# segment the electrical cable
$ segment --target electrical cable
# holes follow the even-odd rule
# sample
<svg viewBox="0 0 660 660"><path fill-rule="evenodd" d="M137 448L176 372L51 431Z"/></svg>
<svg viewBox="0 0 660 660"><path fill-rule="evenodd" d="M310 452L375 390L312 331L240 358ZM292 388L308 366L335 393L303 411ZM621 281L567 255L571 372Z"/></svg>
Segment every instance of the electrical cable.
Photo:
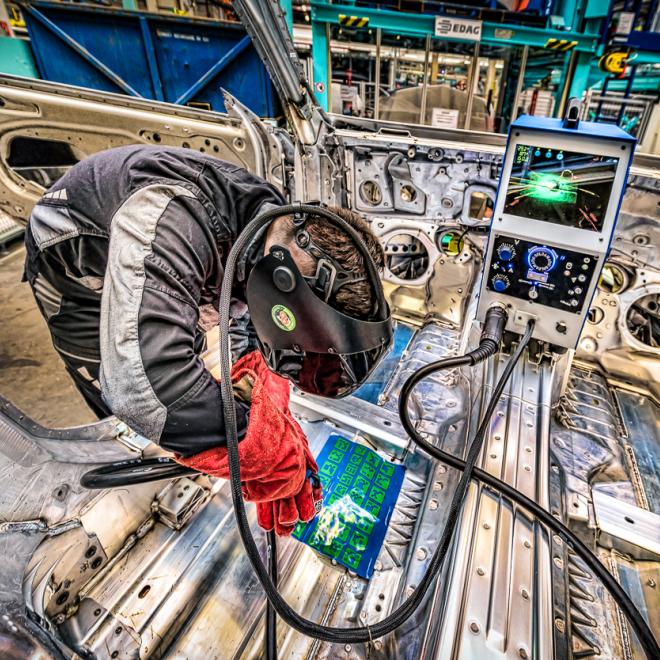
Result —
<svg viewBox="0 0 660 660"><path fill-rule="evenodd" d="M277 614L271 602L267 598L266 605L266 621L265 644L265 652L266 660L277 660ZM277 549L277 537L273 529L267 532L268 564L268 568L269 574L275 588L277 588L278 584Z"/></svg>
<svg viewBox="0 0 660 660"><path fill-rule="evenodd" d="M84 487L90 489L103 489L114 488L198 474L197 470L182 465L167 457L157 457L146 459L138 458L107 464L89 471L82 475L79 483Z"/></svg>
<svg viewBox="0 0 660 660"><path fill-rule="evenodd" d="M427 570L414 593L389 616L373 625L353 628L339 628L321 625L306 619L298 614L282 597L274 586L263 563L249 527L241 490L239 457L233 392L231 386L228 324L221 321L228 318L233 278L238 256L254 233L273 219L289 213L307 213L324 215L334 224L345 230L344 224L321 208L303 205L294 205L268 211L252 221L240 235L229 254L226 264L219 305L220 335L219 347L221 376L220 381L225 418L231 493L239 532L249 559L261 584L278 615L288 624L302 634L324 641L336 643L366 642L385 635L401 625L414 613L441 569L443 561L449 547L454 528L448 524L444 527L442 540L432 557ZM503 391L507 378L531 336L530 330L494 390ZM461 493L465 491L470 477L461 480L465 485L455 493L453 502L454 520L458 519ZM490 353L497 344L493 339L486 338L490 345L476 350L473 359L479 359L482 353ZM368 252L361 238L356 232L347 230L362 253L368 257ZM488 416L476 434L484 435L488 427ZM495 409L499 393L490 403L489 409ZM371 271L372 259L365 258L366 265Z"/></svg>
<svg viewBox="0 0 660 660"><path fill-rule="evenodd" d="M268 211L251 221L238 238L228 256L221 291L219 310L220 337L219 348L221 376L220 381L226 428L230 486L238 529L250 562L269 600L277 613L289 625L302 634L324 641L336 643L366 642L388 634L407 620L421 602L440 569L453 531L446 522L441 542L432 557L426 572L412 596L387 617L371 626L352 628L337 628L318 624L302 617L283 599L273 584L263 564L249 526L242 496L235 412L230 378L229 327L222 319L228 319L234 273L238 258L250 238L262 227L286 213L307 213L323 215L335 225L345 229L365 257L365 264L371 273L374 265L360 236L352 228L348 229L331 214L323 213L324 209L306 205L291 205ZM645 651L650 658L658 657L658 645L638 610L610 574L602 575L602 571L595 570L615 599L623 605L622 610L629 619ZM484 418L470 449L479 445L479 436L485 435L489 422L489 411L495 409L508 377L531 337L532 328L528 327L526 334L495 387ZM467 461L461 462L464 471L454 496L467 490L478 452L469 451ZM556 530L561 524L530 499L530 510L542 512L539 517ZM600 562L579 541L572 546L588 565ZM450 507L450 513L457 520L460 507ZM508 491L515 491L517 502L525 498L509 486ZM562 538L570 538L570 531L564 528Z"/></svg>
<svg viewBox="0 0 660 660"><path fill-rule="evenodd" d="M628 620L648 658L660 658L660 648L648 624L626 592L596 556L572 531L537 503L510 485L487 472L475 466L471 470L472 478L493 489L525 509L553 532L560 536L569 548L584 561L589 570L599 579ZM467 462L434 446L422 437L412 423L408 410L408 402L414 388L423 378L439 371L462 366L459 358L451 357L430 364L412 375L403 385L399 400L399 414L404 429L414 443L435 459L464 472L469 467Z"/></svg>
<svg viewBox="0 0 660 660"><path fill-rule="evenodd" d="M245 246L256 232L277 217L293 213L309 213L323 216L350 235L365 258L365 265L372 277L376 271L363 240L355 230L323 208L305 205L290 205L268 211L250 222L237 240L227 259L219 304L221 390L226 426L231 491L238 529L250 562L267 596L267 649L276 655L275 618L278 613L291 627L308 636L333 643L367 642L392 632L411 616L440 571L456 525L461 506L471 479L476 479L526 509L542 523L559 535L601 581L629 621L648 658L660 657L660 649L647 623L621 586L579 538L541 506L505 482L478 468L475 464L492 416L509 377L531 337L532 328L530 324L494 389L481 424L464 460L440 450L421 437L410 420L407 403L414 387L424 378L440 370L475 364L485 359L497 351L505 322L503 311L492 307L487 316L479 347L466 355L447 358L425 366L406 380L400 395L400 416L404 428L414 443L434 458L464 472L450 504L450 514L445 524L441 541L432 557L428 568L413 595L386 618L372 626L353 628L338 628L320 625L302 617L290 607L277 591L276 554L274 532L269 532L269 568L265 568L250 530L241 491L235 411L231 386L228 324L222 319L228 319L231 290L236 263ZM123 468L130 464L130 484L175 475L165 470L168 459L155 459L163 465L155 467L164 471L159 478L150 473L153 467L146 470L147 478L137 479L140 461L124 462ZM101 469L105 480L102 486L90 477L87 487L111 487L119 485L123 476L114 464ZM381 290L376 290L377 304L381 313L385 304ZM85 476L100 472L96 469Z"/></svg>

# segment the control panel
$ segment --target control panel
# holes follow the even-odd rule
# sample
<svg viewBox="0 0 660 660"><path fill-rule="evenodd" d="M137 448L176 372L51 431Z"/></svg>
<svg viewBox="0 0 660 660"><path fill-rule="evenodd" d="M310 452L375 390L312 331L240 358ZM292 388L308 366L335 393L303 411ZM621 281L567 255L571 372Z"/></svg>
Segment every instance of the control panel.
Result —
<svg viewBox="0 0 660 660"><path fill-rule="evenodd" d="M525 299L574 314L581 314L585 307L588 285L592 279L597 262L597 255L586 255L569 250L498 234L493 237L494 254L485 284L488 290L499 293L505 293L519 299Z"/></svg>
<svg viewBox="0 0 660 660"><path fill-rule="evenodd" d="M581 121L578 128L565 126L563 120L522 116L512 124L493 216L479 299L478 318L483 321L486 310L495 303L504 304L509 310L508 330L522 333L529 318L536 318L534 337L560 347L572 348L576 345L600 276L616 221L636 140L617 127Z"/></svg>

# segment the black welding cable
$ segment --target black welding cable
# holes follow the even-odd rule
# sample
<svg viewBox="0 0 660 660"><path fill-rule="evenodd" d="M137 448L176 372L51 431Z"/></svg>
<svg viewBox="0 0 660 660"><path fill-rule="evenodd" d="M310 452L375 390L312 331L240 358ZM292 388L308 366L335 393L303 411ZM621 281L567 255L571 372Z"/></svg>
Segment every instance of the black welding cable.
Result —
<svg viewBox="0 0 660 660"><path fill-rule="evenodd" d="M497 352L503 335L507 320L507 313L503 306L495 305L487 310L482 331L477 348L463 355L447 357L424 366L414 372L404 384L402 390L402 394L412 381L413 386L422 380L435 373L442 370L470 365L471 366L483 361Z"/></svg>
<svg viewBox="0 0 660 660"><path fill-rule="evenodd" d="M648 624L628 595L614 577L598 559L594 553L568 528L537 503L510 485L474 465L471 470L472 478L498 491L504 496L525 509L560 537L574 553L582 559L588 568L602 583L631 625L648 658L660 658L660 648ZM424 378L439 371L457 367L456 358L452 357L432 363L413 375L403 384L399 401L399 414L403 427L414 443L435 459L465 473L469 467L468 462L461 459L436 447L423 438L416 429L410 418L408 403L415 386Z"/></svg>
<svg viewBox="0 0 660 660"><path fill-rule="evenodd" d="M426 572L412 595L385 619L370 626L351 628L339 628L321 625L301 617L282 597L274 586L262 561L249 527L241 490L235 411L231 386L228 323L232 282L237 259L244 246L257 229L285 212L318 213L319 209L302 205L270 210L253 221L238 238L228 257L222 286L219 310L220 326L220 340L219 344L221 377L220 381L225 415L230 483L237 524L247 555L270 601L281 618L297 631L314 638L334 643L366 642L390 633L405 622L422 602L427 591L439 573L450 543L453 529L449 523L445 527L441 543L433 554ZM529 338L527 338L497 384L488 409L494 410L499 396L498 391L503 391L507 379ZM455 493L453 518L457 520L460 507L461 489ZM352 237L361 247L361 253L369 255L362 240L358 235ZM489 426L487 421L482 423L478 433L484 434ZM470 478L466 478L462 490L466 490ZM330 221L342 227L333 217L328 217Z"/></svg>
<svg viewBox="0 0 660 660"><path fill-rule="evenodd" d="M305 619L289 606L274 587L262 562L248 523L240 485L240 466L233 395L231 387L228 322L232 283L237 260L248 241L259 229L286 212L317 213L318 208L302 205L295 205L268 211L252 221L240 235L228 256L219 304L221 389L226 426L228 455L230 472L230 486L237 524L247 555L266 594L277 612L288 624L301 633L314 638L334 643L365 642L387 634L406 621L421 602L426 591L441 567L440 546L436 549L425 575L413 595L388 617L372 626L346 629L323 626ZM622 610L630 620L649 658L658 658L658 646L640 613L609 573L601 578L614 598L625 604ZM572 535L568 530L534 502L529 499L529 508L552 529L563 528L562 538L570 539ZM572 548L590 565L598 561L577 539ZM344 228L352 237L364 255L369 255L360 236L347 229L330 215L328 219L334 224ZM502 482L504 493L524 506L527 498ZM495 409L500 395L495 396L499 386L504 387L505 370L494 391L488 408ZM486 476L485 482L497 484L497 480L478 470ZM373 262L367 259L367 267L372 271ZM449 465L454 462L452 456L447 454ZM513 357L509 362L512 370L515 362ZM593 571L600 576L601 572L597 568ZM467 464L460 460L463 470ZM523 353L519 345L518 357Z"/></svg>
<svg viewBox="0 0 660 660"><path fill-rule="evenodd" d="M224 319L228 319L230 289L226 283L232 280L236 262L247 242L259 229L284 212L316 213L318 208L296 205L273 210L264 214L251 222L239 238L228 258L220 305L220 327L221 389L227 424L228 448L230 463L230 482L237 523L247 554L273 608L296 630L311 637L332 642L364 642L386 634L405 621L419 604L424 592L435 576L431 569L441 567L442 560L436 565L440 547L435 551L425 578L430 578L405 603L387 618L371 627L345 629L320 626L299 616L280 596L266 572L249 529L240 487L240 467L238 459L235 419L232 394L226 384L230 382L230 366L228 332ZM602 582L629 621L648 657L653 658L660 657L660 650L646 622L625 592L592 552L567 528L536 503L505 482L474 466L472 476L527 510L549 528L560 536ZM414 442L433 457L457 469L465 471L468 463L435 447L422 438L413 427L407 411L407 401L414 387L422 378L440 370L474 363L484 358L483 352L478 349L465 356L448 358L429 365L412 376L404 386L401 395L402 406L401 417L404 427ZM126 465L122 463L103 468L105 477L104 487L124 485ZM171 461L165 461L171 465L150 466L147 471L148 480L176 476L172 470ZM130 483L137 483L139 466L130 464ZM96 469L87 474L90 488L98 487ZM490 355L493 351L493 345L485 341L481 347ZM358 235L352 238L361 246L364 255L366 248ZM490 403L495 405L499 396L493 396ZM367 259L370 272L375 267ZM330 221L342 227L340 223L330 217ZM167 471L156 475L163 467ZM350 234L352 228L344 228ZM498 385L502 384L506 371Z"/></svg>
<svg viewBox="0 0 660 660"><path fill-rule="evenodd" d="M277 660L277 614L271 602L267 598L266 605L266 619L265 650L266 660ZM268 568L270 577L275 588L277 588L278 584L277 551L277 537L273 529L267 532L268 564Z"/></svg>

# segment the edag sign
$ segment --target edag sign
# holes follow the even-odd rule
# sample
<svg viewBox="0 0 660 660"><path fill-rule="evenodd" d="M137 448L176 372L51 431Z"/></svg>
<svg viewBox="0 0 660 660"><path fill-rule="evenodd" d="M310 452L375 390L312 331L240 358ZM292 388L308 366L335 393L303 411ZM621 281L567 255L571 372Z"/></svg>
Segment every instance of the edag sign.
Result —
<svg viewBox="0 0 660 660"><path fill-rule="evenodd" d="M439 16L435 18L435 35L439 37L447 37L465 40L480 41L482 30L482 21L466 19L458 19Z"/></svg>

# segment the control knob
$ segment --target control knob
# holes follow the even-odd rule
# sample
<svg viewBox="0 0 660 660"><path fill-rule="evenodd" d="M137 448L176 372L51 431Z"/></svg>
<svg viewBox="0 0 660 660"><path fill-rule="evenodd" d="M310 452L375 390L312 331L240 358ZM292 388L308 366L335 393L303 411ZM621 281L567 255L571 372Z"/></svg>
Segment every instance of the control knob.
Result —
<svg viewBox="0 0 660 660"><path fill-rule="evenodd" d="M509 243L502 243L497 249L498 256L504 261L511 261L515 257L516 253L515 247Z"/></svg>
<svg viewBox="0 0 660 660"><path fill-rule="evenodd" d="M540 246L535 246L528 251L528 263L531 268L538 272L549 272L555 267L557 260L557 256L555 252L549 248Z"/></svg>
<svg viewBox="0 0 660 660"><path fill-rule="evenodd" d="M508 278L505 275L499 274L494 276L492 280L492 284L493 288L496 292L503 292L508 288L510 283Z"/></svg>

